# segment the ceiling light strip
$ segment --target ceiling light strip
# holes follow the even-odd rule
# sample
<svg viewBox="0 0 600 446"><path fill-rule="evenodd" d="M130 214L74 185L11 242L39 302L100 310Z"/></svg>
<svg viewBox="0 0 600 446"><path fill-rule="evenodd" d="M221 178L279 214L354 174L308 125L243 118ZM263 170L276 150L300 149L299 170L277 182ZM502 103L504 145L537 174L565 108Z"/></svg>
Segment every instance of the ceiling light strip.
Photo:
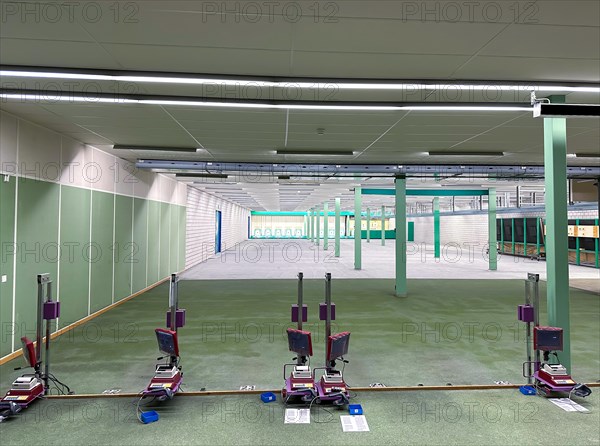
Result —
<svg viewBox="0 0 600 446"><path fill-rule="evenodd" d="M240 100L208 100L185 97L162 99L157 99L157 96L131 95L112 96L108 94L85 95L75 94L69 95L54 91L33 91L29 90L17 91L0 89L0 99L7 100L48 104L55 102L83 103L92 105L97 103L118 105L127 104L171 106L205 107L245 108L250 109L278 109L348 111L439 111L480 112L484 111L497 112L515 111L520 112L532 111L532 106L527 104L509 103L429 103L375 102L313 102L307 101L287 102L283 101L255 102Z"/></svg>
<svg viewBox="0 0 600 446"><path fill-rule="evenodd" d="M561 83L543 82L505 81L458 80L451 82L444 80L390 80L318 78L306 78L218 75L183 73L149 72L118 70L72 69L53 67L36 67L0 65L0 76L23 78L39 78L149 83L205 85L206 84L217 84L225 86L280 88L323 89L335 87L339 89L354 90L391 90L414 91L427 90L498 91L565 92L600 92L600 85L584 82L580 83L568 82Z"/></svg>

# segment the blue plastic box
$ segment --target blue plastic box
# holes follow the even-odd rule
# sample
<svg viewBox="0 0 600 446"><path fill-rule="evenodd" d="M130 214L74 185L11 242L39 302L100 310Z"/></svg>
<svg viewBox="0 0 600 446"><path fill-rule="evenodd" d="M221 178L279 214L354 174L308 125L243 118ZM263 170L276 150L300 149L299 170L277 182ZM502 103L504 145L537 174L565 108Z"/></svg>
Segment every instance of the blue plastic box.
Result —
<svg viewBox="0 0 600 446"><path fill-rule="evenodd" d="M348 406L348 407L350 415L361 415L363 414L363 410L361 405L359 404L352 404Z"/></svg>
<svg viewBox="0 0 600 446"><path fill-rule="evenodd" d="M520 392L525 395L536 395L536 393L537 393L535 388L531 386L522 386L520 387L519 388Z"/></svg>
<svg viewBox="0 0 600 446"><path fill-rule="evenodd" d="M266 392L261 394L261 400L265 403L276 401L276 396L274 393L270 392Z"/></svg>
<svg viewBox="0 0 600 446"><path fill-rule="evenodd" d="M148 424L159 420L159 414L155 411L145 411L147 412L142 412L140 416L141 421L145 424Z"/></svg>

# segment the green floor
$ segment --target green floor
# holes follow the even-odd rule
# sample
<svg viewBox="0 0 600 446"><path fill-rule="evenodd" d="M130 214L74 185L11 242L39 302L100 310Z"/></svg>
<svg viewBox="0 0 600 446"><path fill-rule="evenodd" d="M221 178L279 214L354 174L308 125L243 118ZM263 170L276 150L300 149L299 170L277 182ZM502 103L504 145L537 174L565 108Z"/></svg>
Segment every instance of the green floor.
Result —
<svg viewBox="0 0 600 446"><path fill-rule="evenodd" d="M598 426L598 388L586 403L592 414L566 413L541 398L521 396L516 390L464 392L361 393L357 398L365 407L372 432L368 434L342 434L339 422L306 426L283 426L281 405L263 406L258 397L182 397L161 407L162 421L149 426L136 425L130 400L43 401L39 405L40 433L29 432L31 445L42 432L50 437L48 443L78 444L106 443L154 444L171 434L178 443L257 444L307 443L312 444L398 444L531 444L545 441L539 426L565 425L548 434L554 444L596 444L600 434ZM409 280L410 297L402 299L393 296L393 280L337 280L333 281L333 300L337 305L337 319L334 331L352 331L345 377L351 386L367 386L374 381L389 385L492 384L496 381L522 382L520 365L524 359L523 325L516 322L516 306L523 301L524 281ZM254 385L258 388L279 388L283 383L282 364L291 360L284 331L289 325L290 305L296 301L296 282L292 280L260 280L252 281L180 281L180 306L187 309L187 324L180 332L180 345L186 390L238 389L242 385ZM98 393L115 387L124 392L138 392L149 382L158 354L152 329L163 325L167 301L167 286L163 284L57 339L53 345L52 372L79 393ZM600 378L600 302L597 295L571 289L573 376L577 381L594 382ZM323 324L318 321L318 303L324 299L324 281L305 280L305 302L309 307L309 322L304 328L313 331L314 367L323 364ZM22 442L22 419L0 425L1 443ZM0 385L5 390L20 372L12 370L22 362L20 358L0 367ZM471 419L468 412L469 403L485 407L503 412L498 421L480 411L481 417ZM75 404L75 414L51 417L52 407L64 413L67 404ZM466 411L460 418L446 412L457 407ZM515 410L538 417L533 421L515 415ZM84 418L95 409L98 414L92 423ZM545 321L545 306L540 320ZM84 425L84 429L69 428Z"/></svg>

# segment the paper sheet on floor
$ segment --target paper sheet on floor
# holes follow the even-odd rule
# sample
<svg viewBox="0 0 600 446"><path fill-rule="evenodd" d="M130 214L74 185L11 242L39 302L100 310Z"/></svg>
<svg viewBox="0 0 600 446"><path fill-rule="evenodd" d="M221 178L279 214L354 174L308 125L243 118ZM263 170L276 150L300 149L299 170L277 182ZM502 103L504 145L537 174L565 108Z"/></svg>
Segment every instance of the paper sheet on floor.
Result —
<svg viewBox="0 0 600 446"><path fill-rule="evenodd" d="M589 410L568 398L549 398L549 401L568 412L589 412Z"/></svg>
<svg viewBox="0 0 600 446"><path fill-rule="evenodd" d="M370 431L365 415L348 415L346 416L340 416L340 420L342 425L343 432L366 432Z"/></svg>
<svg viewBox="0 0 600 446"><path fill-rule="evenodd" d="M284 424L310 424L310 409L291 409L287 408L285 412Z"/></svg>

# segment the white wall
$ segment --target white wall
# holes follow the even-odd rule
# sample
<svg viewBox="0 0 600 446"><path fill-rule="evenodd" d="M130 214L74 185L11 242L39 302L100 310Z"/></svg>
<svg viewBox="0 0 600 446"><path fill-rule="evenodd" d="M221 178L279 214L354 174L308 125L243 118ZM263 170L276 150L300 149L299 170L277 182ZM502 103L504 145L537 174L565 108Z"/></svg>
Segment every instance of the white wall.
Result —
<svg viewBox="0 0 600 446"><path fill-rule="evenodd" d="M241 242L248 239L248 218L251 212L247 209L192 187L188 187L186 231L187 235L186 246L186 269L215 256L215 212L219 209L222 213L222 251L229 249Z"/></svg>
<svg viewBox="0 0 600 446"><path fill-rule="evenodd" d="M0 173L13 175L70 186L107 192L185 206L187 201L187 186L166 175L136 169L134 164L51 130L5 112L0 112Z"/></svg>

